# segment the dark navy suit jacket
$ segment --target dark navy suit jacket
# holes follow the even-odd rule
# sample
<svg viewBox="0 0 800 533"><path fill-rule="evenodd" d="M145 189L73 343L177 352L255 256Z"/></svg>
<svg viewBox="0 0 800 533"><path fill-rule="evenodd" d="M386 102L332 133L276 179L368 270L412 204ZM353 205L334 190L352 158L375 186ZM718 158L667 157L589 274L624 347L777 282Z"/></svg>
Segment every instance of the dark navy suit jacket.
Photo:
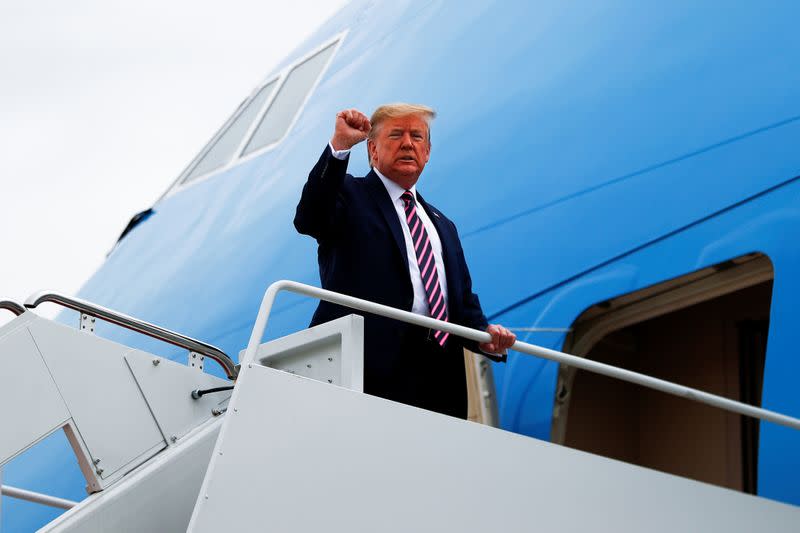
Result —
<svg viewBox="0 0 800 533"><path fill-rule="evenodd" d="M310 173L297 208L294 223L298 232L314 237L318 243L318 260L322 288L410 311L413 303L413 291L409 273L407 252L401 224L386 188L373 170L365 178L356 178L346 173L348 159L340 160L333 155L327 146ZM451 322L484 331L488 325L477 296L472 291L472 283L455 225L437 209L429 204L417 193L418 203L426 210L440 237L448 288L448 314ZM408 367L408 354L399 353L406 334L413 326L361 312L365 317L365 391L383 396L382 390L396 388ZM312 326L350 314L355 311L321 301L312 319ZM479 351L475 343L451 335L448 345ZM489 355L498 361L506 358Z"/></svg>

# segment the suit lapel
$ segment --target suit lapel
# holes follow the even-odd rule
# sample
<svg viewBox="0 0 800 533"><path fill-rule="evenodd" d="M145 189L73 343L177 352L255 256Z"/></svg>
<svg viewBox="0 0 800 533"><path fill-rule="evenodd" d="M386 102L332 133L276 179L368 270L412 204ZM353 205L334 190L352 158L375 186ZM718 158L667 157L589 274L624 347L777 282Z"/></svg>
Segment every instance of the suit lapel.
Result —
<svg viewBox="0 0 800 533"><path fill-rule="evenodd" d="M392 204L391 199L385 187L378 176L374 171L370 171L365 178L368 186L368 189L390 229L392 235L402 258L403 258L406 269L408 269L408 260L404 236L396 210Z"/></svg>

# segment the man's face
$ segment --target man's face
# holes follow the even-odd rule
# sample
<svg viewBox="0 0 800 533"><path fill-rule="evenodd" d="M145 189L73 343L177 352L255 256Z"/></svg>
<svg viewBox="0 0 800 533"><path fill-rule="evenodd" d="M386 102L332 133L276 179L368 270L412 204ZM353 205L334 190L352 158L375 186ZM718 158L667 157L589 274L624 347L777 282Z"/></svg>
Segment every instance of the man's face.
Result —
<svg viewBox="0 0 800 533"><path fill-rule="evenodd" d="M407 189L415 184L429 159L430 147L427 122L420 116L414 115L385 119L378 127L378 131L368 144L369 153L372 163L383 175Z"/></svg>

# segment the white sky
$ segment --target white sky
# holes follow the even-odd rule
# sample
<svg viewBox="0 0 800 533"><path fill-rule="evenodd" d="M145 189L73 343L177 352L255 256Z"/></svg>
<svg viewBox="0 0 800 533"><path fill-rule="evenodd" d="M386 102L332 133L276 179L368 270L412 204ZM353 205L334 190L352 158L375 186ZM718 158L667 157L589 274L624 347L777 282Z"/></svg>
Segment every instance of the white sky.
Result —
<svg viewBox="0 0 800 533"><path fill-rule="evenodd" d="M151 206L237 106L282 58L347 2L340 0L244 1L171 0L91 1L24 1L0 0L0 297L22 301L35 291L46 288L73 294L99 266L132 215Z"/></svg>

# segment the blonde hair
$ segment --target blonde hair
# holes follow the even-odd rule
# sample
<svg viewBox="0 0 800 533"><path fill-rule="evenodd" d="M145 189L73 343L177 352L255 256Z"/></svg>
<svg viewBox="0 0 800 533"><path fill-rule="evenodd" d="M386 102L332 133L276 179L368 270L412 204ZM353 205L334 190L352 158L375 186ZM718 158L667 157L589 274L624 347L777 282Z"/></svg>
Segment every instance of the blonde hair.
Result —
<svg viewBox="0 0 800 533"><path fill-rule="evenodd" d="M430 123L436 116L435 110L427 106L419 104L401 103L392 103L379 106L373 113L370 119L371 128L367 140L374 141L381 125L386 119L416 115L421 116L424 120L428 128L428 143L430 146ZM373 167L372 162L368 151L369 164Z"/></svg>

